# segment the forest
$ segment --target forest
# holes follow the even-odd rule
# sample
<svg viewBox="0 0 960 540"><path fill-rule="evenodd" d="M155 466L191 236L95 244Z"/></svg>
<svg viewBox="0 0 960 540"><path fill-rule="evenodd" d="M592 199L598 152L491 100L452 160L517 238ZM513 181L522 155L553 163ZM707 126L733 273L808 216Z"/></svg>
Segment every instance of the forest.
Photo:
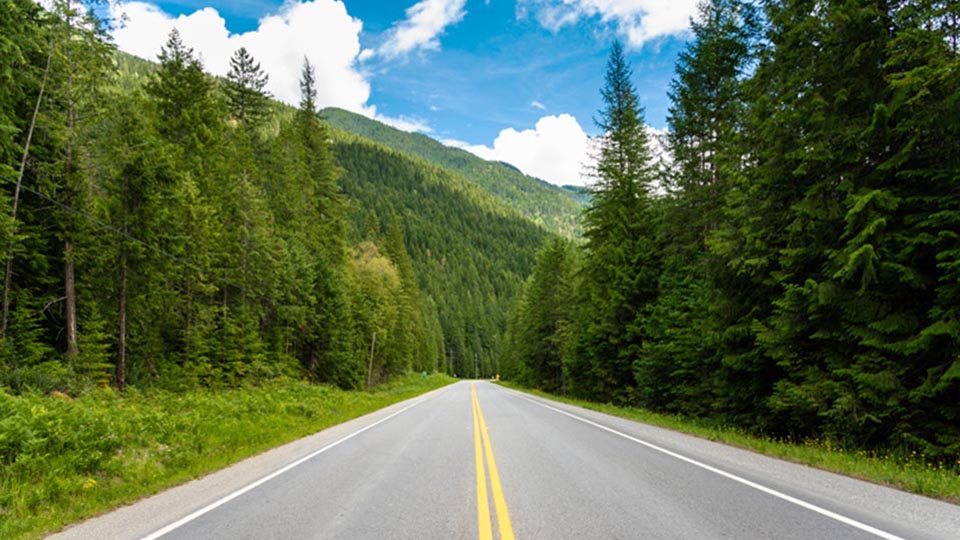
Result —
<svg viewBox="0 0 960 540"><path fill-rule="evenodd" d="M77 394L101 386L152 388L174 391L235 387L282 377L304 378L350 389L366 388L415 370L473 376L494 374L507 314L546 232L480 188L451 172L334 128L321 120L315 98L319 82L308 58L303 61L299 107L281 105L264 91L268 76L244 48L234 52L228 76L220 80L205 73L199 56L173 31L155 64L125 55L111 47L103 25L78 2L54 2L49 12L30 0L4 0L0 28L0 131L0 209L0 253L5 264L0 321L0 386L10 390Z"/></svg>
<svg viewBox="0 0 960 540"><path fill-rule="evenodd" d="M552 392L715 421L790 440L825 439L853 448L914 450L934 461L953 463L960 450L960 8L947 1L703 1L671 86L666 160L652 156L641 106L623 46L614 44L607 64L590 197L542 185L514 171L332 109L318 112L315 69L304 58L299 106L281 105L264 92L267 76L245 49L235 51L227 78L205 75L200 57L172 33L155 64L120 55L109 43L104 26L75 2L57 1L46 11L31 0L4 0L0 31L0 253L4 263L0 311L0 387L4 391L79 394L93 388L221 389L290 376L361 390L414 370L473 377L497 374ZM587 203L579 222L569 215Z"/></svg>
<svg viewBox="0 0 960 540"><path fill-rule="evenodd" d="M615 44L609 56L597 125L600 132L590 207L584 213L582 242L552 238L542 248L511 319L502 360L504 373L527 385L582 398L709 420L792 441L825 440L844 448L913 453L954 467L960 451L960 54L960 3L938 0L904 2L783 0L754 3L737 0L706 0L692 26L692 38L679 57L669 95L668 162L655 162L648 148L642 108L622 46Z"/></svg>

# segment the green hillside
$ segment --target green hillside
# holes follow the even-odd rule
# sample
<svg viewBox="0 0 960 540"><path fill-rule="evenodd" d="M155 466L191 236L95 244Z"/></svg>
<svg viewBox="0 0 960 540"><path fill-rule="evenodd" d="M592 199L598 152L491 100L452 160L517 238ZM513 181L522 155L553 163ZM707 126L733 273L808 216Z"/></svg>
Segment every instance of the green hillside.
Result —
<svg viewBox="0 0 960 540"><path fill-rule="evenodd" d="M381 143L397 151L418 156L428 161L459 173L545 228L549 231L567 235L577 234L579 230L579 216L585 205L584 199L578 194L524 174L511 165L484 160L464 150L446 146L425 135L405 132L360 115L336 108L326 108L321 111L321 116L331 125Z"/></svg>
<svg viewBox="0 0 960 540"><path fill-rule="evenodd" d="M332 149L343 172L341 186L350 204L354 238L369 237L372 226L386 232L394 222L399 222L405 233L406 249L409 253L422 291L436 307L443 330L447 370L452 374L472 376L494 373L508 313L526 276L531 272L534 252L547 235L544 231L486 192L457 174L418 158L406 155L364 138L334 128Z"/></svg>

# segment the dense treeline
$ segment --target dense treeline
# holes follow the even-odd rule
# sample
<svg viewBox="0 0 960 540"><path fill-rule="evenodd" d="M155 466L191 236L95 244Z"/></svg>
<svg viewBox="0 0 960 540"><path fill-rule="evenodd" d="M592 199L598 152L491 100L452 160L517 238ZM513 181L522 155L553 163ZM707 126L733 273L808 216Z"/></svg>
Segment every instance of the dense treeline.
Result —
<svg viewBox="0 0 960 540"><path fill-rule="evenodd" d="M777 436L822 438L857 447L917 450L932 459L951 461L960 453L960 98L960 4L935 0L916 2L770 0L759 9L738 0L706 0L693 27L694 38L680 56L671 92L669 145L674 161L658 171L646 149L641 110L620 46L613 47L605 82L593 206L586 212L584 242L579 251L555 242L543 247L514 318L503 360L513 362L510 372L531 384L584 397L715 419Z"/></svg>
<svg viewBox="0 0 960 540"><path fill-rule="evenodd" d="M229 76L219 81L205 74L197 55L172 32L154 70L134 76L119 73L116 53L106 42L99 25L77 2L56 1L48 12L31 0L3 0L0 9L0 131L0 257L5 263L0 326L0 386L74 392L92 384L151 385L169 389L232 385L283 375L306 376L354 389L412 370L434 370L445 366L444 337L436 296L424 293L406 245L415 243L404 230L403 216L355 235L350 224L355 210L342 191L344 172L334 161L328 128L319 120L314 99L318 82L306 58L301 75L302 102L294 113L279 107L263 92L267 77L244 48L233 54Z"/></svg>

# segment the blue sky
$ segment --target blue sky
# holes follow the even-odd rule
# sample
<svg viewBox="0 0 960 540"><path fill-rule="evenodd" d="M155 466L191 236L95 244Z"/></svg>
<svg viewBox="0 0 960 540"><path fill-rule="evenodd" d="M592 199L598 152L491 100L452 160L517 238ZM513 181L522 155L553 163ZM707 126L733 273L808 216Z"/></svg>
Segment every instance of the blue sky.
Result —
<svg viewBox="0 0 960 540"><path fill-rule="evenodd" d="M319 103L353 110L408 130L421 131L448 144L463 147L486 158L508 160L526 172L558 184L583 184L580 170L586 157L586 137L597 133L592 119L601 105L599 91L610 43L617 38L625 43L648 124L659 130L665 128L668 105L667 91L677 55L687 40L686 26L696 0L325 0L276 2L260 0L177 0L157 2L128 2L111 8L114 16L126 14L126 26L113 34L119 48L152 59L174 25L180 30L185 42L201 55L209 72L224 73L230 53L241 45L249 49L271 76L271 92L284 101L295 102L299 63L305 54L316 65L321 86Z"/></svg>

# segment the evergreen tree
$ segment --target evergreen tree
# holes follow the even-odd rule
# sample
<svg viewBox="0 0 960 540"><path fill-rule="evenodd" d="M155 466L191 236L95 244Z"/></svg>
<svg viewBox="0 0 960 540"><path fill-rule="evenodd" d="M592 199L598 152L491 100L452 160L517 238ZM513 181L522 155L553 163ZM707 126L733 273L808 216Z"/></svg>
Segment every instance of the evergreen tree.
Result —
<svg viewBox="0 0 960 540"><path fill-rule="evenodd" d="M39 146L33 143L40 107L46 105L44 98L53 52L49 44L51 20L35 2L8 0L0 4L4 16L0 22L0 143L0 174L3 188L0 192L0 237L4 268L0 330L0 365L12 374L31 369L52 356L52 343L42 326L38 310L46 300L43 296L51 284L46 278L28 270L36 263L47 265L46 254L37 254L35 248L36 229L32 205L23 205L21 188L25 182L33 185L35 156ZM38 296L37 284L43 292Z"/></svg>
<svg viewBox="0 0 960 540"><path fill-rule="evenodd" d="M230 59L230 66L225 87L230 115L243 127L256 127L263 121L269 111L269 96L264 90L268 81L269 76L261 70L260 63L255 61L245 48L241 46Z"/></svg>
<svg viewBox="0 0 960 540"><path fill-rule="evenodd" d="M749 85L753 104L748 128L755 162L729 197L731 223L715 246L737 272L751 276L752 288L760 294L752 299L749 324L758 344L750 364L741 363L725 377L725 394L732 397L737 381L751 380L752 387L740 390L765 404L759 408L743 400L736 406L742 414L760 418L771 429L799 436L814 434L870 447L895 438L930 445L930 431L921 438L913 416L906 415L913 386L927 383L930 372L947 373L937 359L954 344L926 333L939 325L929 318L936 298L929 284L938 280L935 256L917 225L933 214L923 202L930 193L945 193L946 185L911 171L918 139L901 130L903 118L891 113L904 99L891 85L893 60L904 38L913 39L928 31L929 22L903 24L901 17L915 8L865 0L856 2L817 4L799 1L767 6L769 47ZM938 34L939 51L919 63L949 59L948 40ZM941 391L956 391L949 382ZM935 108L936 97L925 103Z"/></svg>
<svg viewBox="0 0 960 540"><path fill-rule="evenodd" d="M608 61L604 88L600 91L606 108L602 109L597 124L602 133L598 140L599 152L595 169L596 182L592 189L593 202L584 215L585 259L578 295L577 333L573 344L571 382L577 393L599 399L630 403L636 401L636 387L632 380L633 363L637 360L643 340L643 315L649 304L656 299L658 266L649 193L654 174L638 98L631 80L631 70L625 58L622 45L615 41Z"/></svg>
<svg viewBox="0 0 960 540"><path fill-rule="evenodd" d="M65 352L70 361L75 361L79 352L75 242L86 223L75 219L73 211L87 209L85 189L90 183L88 172L82 164L90 134L88 120L101 112L101 102L97 95L110 67L110 48L104 43L101 23L81 5L67 0L54 2L51 13L55 21L50 42L53 49L47 107L41 117L50 154L41 168L39 181L63 207L60 217L60 236L62 247Z"/></svg>
<svg viewBox="0 0 960 540"><path fill-rule="evenodd" d="M22 236L17 231L17 215L24 176L39 109L42 103L53 52L46 44L48 31L42 20L43 11L38 4L25 0L7 0L0 4L5 15L0 23L0 122L0 176L4 189L0 190L0 249L5 264L0 319L0 339L7 341L12 294L14 257L21 249Z"/></svg>
<svg viewBox="0 0 960 540"><path fill-rule="evenodd" d="M736 324L735 311L720 308L716 286L743 285L725 266L722 259L706 251L708 240L724 220L723 209L731 178L742 173L745 154L742 136L746 106L742 88L746 70L752 65L756 28L756 18L751 6L735 0L712 0L699 4L699 16L691 22L694 38L680 54L669 93L671 100L668 141L673 163L668 185L669 193L663 198L658 229L659 249L663 252L664 264L659 281L659 297L646 322L647 336L635 373L645 407L701 415L711 414L716 404L717 377L724 349L721 337L724 330Z"/></svg>
<svg viewBox="0 0 960 540"><path fill-rule="evenodd" d="M105 144L99 146L92 157L100 164L98 182L101 193L95 207L98 217L118 233L106 237L92 247L98 252L98 271L91 276L90 289L99 291L98 298L101 311L112 315L116 330L115 383L122 392L129 383L146 383L156 376L158 363L168 349L163 342L165 330L155 311L164 295L163 288L171 262L167 253L162 252L169 213L167 202L178 180L174 154L159 134L150 101L140 91L126 95L109 95L112 105L101 118L100 136ZM96 284L109 284L110 294L104 294Z"/></svg>
<svg viewBox="0 0 960 540"><path fill-rule="evenodd" d="M159 54L160 66L145 88L156 109L156 125L165 147L177 162L177 180L170 185L163 236L158 239L161 248L176 258L177 265L168 265L162 270L168 275L160 300L165 316L158 321L165 343L169 344L166 354L153 364L160 377L208 382L215 374L211 356L212 336L215 332L218 307L218 291L226 285L218 280L232 247L225 244L223 228L219 224L219 208L225 203L227 187L219 179L225 167L223 141L224 113L214 82L203 71L202 64L182 42L175 28Z"/></svg>
<svg viewBox="0 0 960 540"><path fill-rule="evenodd" d="M574 245L569 241L558 236L549 240L538 253L533 273L527 281L518 305L516 318L512 326L512 346L504 348L504 354L512 356L511 360L520 365L517 374L524 383L551 392L566 392L563 359L567 350L571 321L570 316L575 258Z"/></svg>
<svg viewBox="0 0 960 540"><path fill-rule="evenodd" d="M397 269L402 289L398 298L399 308L398 326L395 332L398 342L398 354L408 370L412 367L415 371L436 370L439 351L432 347L436 342L435 338L429 334L430 329L428 325L426 309L413 264L405 244L405 233L398 217L393 215L387 226L385 242L387 254Z"/></svg>
<svg viewBox="0 0 960 540"><path fill-rule="evenodd" d="M720 219L720 209L726 193L726 177L740 168L743 157L738 150L738 140L746 107L742 94L742 81L745 71L752 63L756 26L755 15L751 5L737 0L708 0L699 4L697 17L690 22L694 38L679 55L676 66L676 77L671 83L668 94L671 100L668 140L673 162L673 173L670 184L676 199L676 208L671 216L677 223L673 233L684 235L694 250L702 252L705 238L717 225Z"/></svg>
<svg viewBox="0 0 960 540"><path fill-rule="evenodd" d="M192 50L184 44L178 31L175 27L170 34L158 57L159 67L152 81L147 84L146 90L157 101L159 126L163 135L183 149L185 158L189 160L199 159L203 152L194 158L198 150L216 141L220 128L222 116L215 101L214 83L203 71L203 66Z"/></svg>
<svg viewBox="0 0 960 540"><path fill-rule="evenodd" d="M304 55L304 60L301 71L301 77L299 82L301 94L301 99L299 109L301 112L309 115L315 115L317 111L316 102L316 95L317 91L316 87L315 70L308 58Z"/></svg>
<svg viewBox="0 0 960 540"><path fill-rule="evenodd" d="M282 127L278 143L292 166L277 180L280 195L278 225L289 232L288 242L302 252L303 269L294 293L305 310L298 315L296 323L300 328L295 338L299 356L305 367L321 380L328 380L347 387L356 387L362 381L356 377L354 346L350 329L341 323L350 320L350 301L347 288L348 256L344 218L345 208L338 181L341 173L334 163L326 128L316 115L315 96L316 90L312 67L306 59L301 81L302 98L301 105L290 124Z"/></svg>

